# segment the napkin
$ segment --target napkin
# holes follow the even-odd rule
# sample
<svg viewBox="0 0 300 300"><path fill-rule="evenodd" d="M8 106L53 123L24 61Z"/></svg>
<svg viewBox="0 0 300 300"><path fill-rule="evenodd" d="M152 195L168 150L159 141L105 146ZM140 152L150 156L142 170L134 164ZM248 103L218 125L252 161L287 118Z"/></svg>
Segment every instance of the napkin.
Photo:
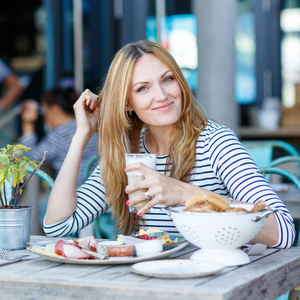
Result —
<svg viewBox="0 0 300 300"><path fill-rule="evenodd" d="M23 260L24 258L28 259L32 259L35 257L30 257L30 255L12 255L11 257L7 256L4 258L0 259L0 266L3 265L5 265L17 262L18 261ZM7 258L9 259L6 259Z"/></svg>
<svg viewBox="0 0 300 300"><path fill-rule="evenodd" d="M251 245L247 245L243 250L250 256L258 255L262 255L266 249L267 247L266 245L259 243L258 243Z"/></svg>

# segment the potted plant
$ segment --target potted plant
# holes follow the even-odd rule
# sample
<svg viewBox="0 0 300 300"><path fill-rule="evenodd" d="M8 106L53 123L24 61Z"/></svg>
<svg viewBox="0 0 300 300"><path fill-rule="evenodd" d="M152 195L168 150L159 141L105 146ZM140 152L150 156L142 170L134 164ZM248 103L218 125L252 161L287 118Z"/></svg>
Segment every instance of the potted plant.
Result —
<svg viewBox="0 0 300 300"><path fill-rule="evenodd" d="M1 148L0 151L0 248L7 249L25 249L28 241L29 243L31 226L31 213L34 206L28 205L22 205L18 204L18 196L22 194L24 186L27 184L34 174L39 170L45 159L46 151L40 162L31 159L23 153L32 150L24 145L10 145L8 144L6 148ZM29 175L29 170L31 170Z"/></svg>

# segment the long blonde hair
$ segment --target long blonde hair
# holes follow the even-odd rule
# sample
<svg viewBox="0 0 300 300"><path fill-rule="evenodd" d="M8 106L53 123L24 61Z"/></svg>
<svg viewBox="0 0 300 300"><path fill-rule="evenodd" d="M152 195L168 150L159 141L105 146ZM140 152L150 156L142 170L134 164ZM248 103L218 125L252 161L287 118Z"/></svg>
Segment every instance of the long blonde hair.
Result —
<svg viewBox="0 0 300 300"><path fill-rule="evenodd" d="M180 86L182 91L182 111L179 119L174 126L174 130L170 140L169 149L169 154L166 169L168 164L172 164L170 176L182 181L188 182L195 162L195 145L200 133L206 126L207 120L203 112L197 107L192 93L178 65L168 51L161 46L155 43L145 40L129 44L123 47L116 55L111 64L103 87L99 95L99 104L101 109L98 126L99 139L98 146L101 159L101 174L105 188L105 192L108 202L113 208L113 216L118 216L118 226L126 235L137 229L138 221L136 214L130 214L125 203L128 197L125 191L127 180L124 170L125 164L125 151L121 139L123 133L127 152L139 152L139 142L141 131L144 125L134 112L130 115L126 110L130 89L133 70L136 62L143 55L150 53L155 55L172 71Z"/></svg>

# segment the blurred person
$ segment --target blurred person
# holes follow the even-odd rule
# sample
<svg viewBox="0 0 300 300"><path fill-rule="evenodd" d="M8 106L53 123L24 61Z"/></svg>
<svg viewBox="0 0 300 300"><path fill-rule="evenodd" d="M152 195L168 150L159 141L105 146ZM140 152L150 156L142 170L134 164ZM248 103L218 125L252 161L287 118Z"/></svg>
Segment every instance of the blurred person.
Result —
<svg viewBox="0 0 300 300"><path fill-rule="evenodd" d="M3 90L0 95L0 112L8 108L13 105L18 98L22 93L23 92L23 88L20 84L18 78L6 64L0 58L0 78L1 90Z"/></svg>
<svg viewBox="0 0 300 300"><path fill-rule="evenodd" d="M77 99L77 94L73 88L64 89L57 87L44 93L41 98L41 108L35 100L24 100L22 104L21 121L22 119L22 131L23 135L19 138L19 143L23 144L32 149L29 153L30 157L37 160L43 155L44 151L47 151L46 158L44 165L48 165L54 170L54 178L57 175L66 156L73 137L76 130L76 124L73 106ZM81 185L84 181L84 174L85 168L90 158L97 153L97 134L94 134L88 144L83 154L83 158L80 167L77 180L77 186ZM35 129L35 123L39 117L39 113L42 113L46 128L46 134L39 142ZM95 162L94 167L96 166L97 162Z"/></svg>
<svg viewBox="0 0 300 300"><path fill-rule="evenodd" d="M176 62L169 52L158 44L148 41L140 41L125 46L117 53L111 64L102 89L98 96L86 89L74 105L77 128L65 160L56 179L49 198L44 224L44 230L47 235L56 236L69 235L78 231L103 214L110 206L117 217L119 228L126 234L137 231L140 226L162 228L171 234L178 235L178 230L167 214L159 209L164 206L182 206L193 196L197 194L214 195L226 203L237 202L256 203L263 199L269 208L279 210L267 218L262 228L252 241L274 247L286 248L291 246L295 237L295 230L292 217L285 206L259 171L253 160L230 129L206 118L205 114L196 104L193 94ZM96 169L83 185L76 189L76 180L84 150L90 138L97 129L99 136L98 146L101 160ZM128 165L125 169L125 151L121 139L122 133L128 153L153 153L157 155L155 171L141 163ZM127 183L126 171L139 170L146 179L132 184ZM128 207L149 199L137 214L129 212ZM147 190L129 200L128 195L138 190Z"/></svg>

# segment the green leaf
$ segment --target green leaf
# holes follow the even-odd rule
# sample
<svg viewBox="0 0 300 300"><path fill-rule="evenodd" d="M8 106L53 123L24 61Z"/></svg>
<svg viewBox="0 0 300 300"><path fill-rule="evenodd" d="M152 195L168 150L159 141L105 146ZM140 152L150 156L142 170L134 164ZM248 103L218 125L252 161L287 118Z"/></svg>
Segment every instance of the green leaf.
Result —
<svg viewBox="0 0 300 300"><path fill-rule="evenodd" d="M14 152L15 150L15 152L20 150L23 151L29 152L31 149L31 148L24 146L26 145L17 144L19 145L15 145L13 149Z"/></svg>
<svg viewBox="0 0 300 300"><path fill-rule="evenodd" d="M7 150L7 153L11 153L13 151L14 145L7 144L7 148L6 146Z"/></svg>
<svg viewBox="0 0 300 300"><path fill-rule="evenodd" d="M0 154L0 163L6 165L8 165L10 162L8 157L6 157L8 156L4 154Z"/></svg>

